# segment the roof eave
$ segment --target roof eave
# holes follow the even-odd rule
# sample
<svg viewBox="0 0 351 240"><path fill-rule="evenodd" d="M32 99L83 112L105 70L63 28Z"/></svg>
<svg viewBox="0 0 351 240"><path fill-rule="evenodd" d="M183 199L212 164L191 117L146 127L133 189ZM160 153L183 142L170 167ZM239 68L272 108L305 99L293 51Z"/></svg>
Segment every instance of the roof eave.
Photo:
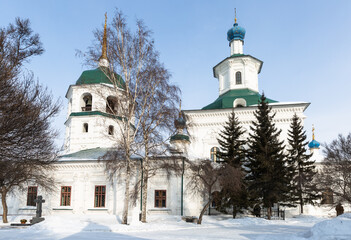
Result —
<svg viewBox="0 0 351 240"><path fill-rule="evenodd" d="M236 58L249 57L259 62L260 64L260 66L258 70L258 74L260 73L262 68L263 62L262 60L261 62L261 60L250 55L248 55L242 54L244 55L236 56L230 56L226 58L213 67L213 75L216 79L215 69L221 64L227 60L232 58Z"/></svg>

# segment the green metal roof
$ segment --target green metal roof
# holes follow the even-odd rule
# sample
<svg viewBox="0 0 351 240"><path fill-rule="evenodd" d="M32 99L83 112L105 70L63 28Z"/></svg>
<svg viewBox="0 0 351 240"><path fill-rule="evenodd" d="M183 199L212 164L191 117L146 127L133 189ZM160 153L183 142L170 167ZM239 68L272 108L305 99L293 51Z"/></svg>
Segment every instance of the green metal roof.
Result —
<svg viewBox="0 0 351 240"><path fill-rule="evenodd" d="M63 155L59 156L58 161L64 162L65 161L93 160L98 160L99 158L104 156L107 152L111 151L115 151L117 149L111 148L104 148L96 147L98 148L94 148L82 150L68 154ZM133 154L131 157L133 159L140 159L140 157L138 156Z"/></svg>
<svg viewBox="0 0 351 240"><path fill-rule="evenodd" d="M122 88L125 89L125 83L121 76L115 73L112 74L109 68L103 67L98 67L98 68L91 70L84 71L79 78L76 83L76 85L89 84L98 84L100 83L113 84L111 80L109 79L116 79L118 88Z"/></svg>
<svg viewBox="0 0 351 240"><path fill-rule="evenodd" d="M259 103L261 95L259 93L249 89L237 89L235 90L231 90L221 95L212 103L202 108L203 110L214 109L218 109L233 108L233 104L234 100L238 98L242 98L246 100L246 105L249 106L254 105ZM273 103L277 102L277 101L270 99L267 98L268 103Z"/></svg>
<svg viewBox="0 0 351 240"><path fill-rule="evenodd" d="M189 141L190 143L189 136L182 134L177 134L172 136L171 135L170 141L183 140Z"/></svg>
<svg viewBox="0 0 351 240"><path fill-rule="evenodd" d="M96 148L83 150L69 154L59 156L59 160L64 158L65 159L86 160L88 159L95 160L101 157L107 153L107 152L113 150L110 148L99 148L100 147Z"/></svg>

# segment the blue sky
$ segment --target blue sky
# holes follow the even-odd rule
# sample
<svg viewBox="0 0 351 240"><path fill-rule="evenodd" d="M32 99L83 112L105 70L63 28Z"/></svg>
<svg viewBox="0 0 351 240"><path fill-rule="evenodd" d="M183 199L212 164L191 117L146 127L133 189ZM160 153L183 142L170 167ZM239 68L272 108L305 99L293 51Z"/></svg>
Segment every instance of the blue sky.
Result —
<svg viewBox="0 0 351 240"><path fill-rule="evenodd" d="M87 67L82 65L82 60L75 55L77 49L84 51L93 42L92 30L103 26L105 11L112 18L116 6L127 15L130 26L134 26L136 18L143 19L146 25L153 31L157 49L160 53L161 59L173 75L172 80L182 88L183 109L199 109L214 101L218 96L218 81L213 76L212 67L229 55L230 51L226 37L226 32L234 22L234 8L237 8L238 23L246 29L244 52L258 58L264 62L259 78L259 90L265 92L267 97L280 101L304 101L312 103L305 112L306 117L305 127L310 139L312 124L315 124L317 140L323 143L336 138L339 133L348 134L351 128L350 94L351 84L351 13L351 1L277 1L233 1L189 1L166 1L162 0L136 1L129 0L121 1L82 1L76 0L46 1L34 1L0 0L0 27L8 26L17 16L30 19L35 32L39 32L46 51L42 56L36 57L25 66L34 72L35 76L52 91L54 96L62 99L63 107L60 115L55 121L54 125L61 133L58 143L63 145L67 101L64 97L69 85L74 83Z"/></svg>

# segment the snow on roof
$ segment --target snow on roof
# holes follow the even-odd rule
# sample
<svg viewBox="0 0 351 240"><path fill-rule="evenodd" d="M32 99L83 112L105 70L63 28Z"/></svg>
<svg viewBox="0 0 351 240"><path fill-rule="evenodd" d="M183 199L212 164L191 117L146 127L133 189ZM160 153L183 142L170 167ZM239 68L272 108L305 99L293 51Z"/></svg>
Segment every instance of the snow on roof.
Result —
<svg viewBox="0 0 351 240"><path fill-rule="evenodd" d="M72 161L95 161L104 156L107 152L115 150L112 148L98 148L100 147L97 148L87 149L71 153L59 156L58 159L59 162ZM132 155L131 158L134 159L140 159L141 157L136 155Z"/></svg>

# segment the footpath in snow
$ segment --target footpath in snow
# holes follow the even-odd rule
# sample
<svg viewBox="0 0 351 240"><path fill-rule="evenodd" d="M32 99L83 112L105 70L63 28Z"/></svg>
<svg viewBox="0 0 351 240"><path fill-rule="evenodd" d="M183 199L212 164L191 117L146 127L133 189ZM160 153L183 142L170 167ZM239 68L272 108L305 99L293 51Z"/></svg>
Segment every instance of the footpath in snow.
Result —
<svg viewBox="0 0 351 240"><path fill-rule="evenodd" d="M179 216L171 216L161 215L149 217L148 223L142 223L138 221L131 221L130 225L124 225L120 224L120 219L113 215L84 215L80 216L74 215L47 216L45 221L30 227L22 228L10 228L8 224L0 224L0 239L21 239L40 240L45 239L49 240L61 239L68 240L85 239L89 240L96 239L200 239L240 239L299 240L351 240L351 214L347 213L335 218L328 219L319 217L305 216L301 216L284 220L268 220L257 218L250 218L232 219L227 217L213 216L205 216L202 225L183 222ZM8 220L17 222L25 216L19 216Z"/></svg>

